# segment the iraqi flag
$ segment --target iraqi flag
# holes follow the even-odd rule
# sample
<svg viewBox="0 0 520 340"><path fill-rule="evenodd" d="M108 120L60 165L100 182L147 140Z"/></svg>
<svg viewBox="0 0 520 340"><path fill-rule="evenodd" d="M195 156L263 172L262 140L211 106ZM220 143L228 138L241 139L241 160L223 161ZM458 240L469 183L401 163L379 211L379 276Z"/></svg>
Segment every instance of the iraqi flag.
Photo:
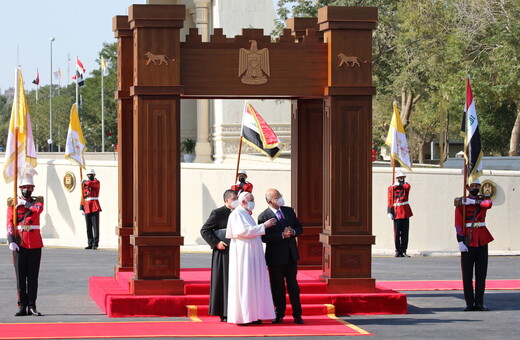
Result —
<svg viewBox="0 0 520 340"><path fill-rule="evenodd" d="M280 153L284 145L270 127L260 115L250 104L246 102L244 108L241 135L243 141L252 147L263 153L273 161Z"/></svg>
<svg viewBox="0 0 520 340"><path fill-rule="evenodd" d="M71 78L74 79L77 83L79 87L83 86L84 84L83 74L87 72L86 71L83 65L79 59L80 58L77 58L76 69L76 74Z"/></svg>
<svg viewBox="0 0 520 340"><path fill-rule="evenodd" d="M407 143L406 136L405 132L396 103L394 101L393 106L393 114L387 138L385 144L390 146L391 152L391 157L398 161L402 166L412 172L410 159L409 150Z"/></svg>
<svg viewBox="0 0 520 340"><path fill-rule="evenodd" d="M40 80L39 78L39 74L38 70L37 70L35 79L31 82L34 83L32 84L39 85Z"/></svg>
<svg viewBox="0 0 520 340"><path fill-rule="evenodd" d="M467 168L468 182L471 183L483 174L482 164L483 152L481 146L481 141L479 129L479 123L474 102L469 74L468 76L466 86L466 100L461 131L464 135L464 154Z"/></svg>

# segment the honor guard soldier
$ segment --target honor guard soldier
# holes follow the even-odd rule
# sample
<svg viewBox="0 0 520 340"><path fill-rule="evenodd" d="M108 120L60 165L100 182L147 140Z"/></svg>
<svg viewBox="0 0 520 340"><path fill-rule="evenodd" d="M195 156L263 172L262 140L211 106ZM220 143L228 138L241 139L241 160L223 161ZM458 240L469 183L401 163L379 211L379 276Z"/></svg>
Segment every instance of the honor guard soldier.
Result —
<svg viewBox="0 0 520 340"><path fill-rule="evenodd" d="M238 195L243 192L247 192L252 193L253 188L253 184L247 181L247 172L244 170L240 170L238 173L237 181L235 185L231 186L231 190L235 191Z"/></svg>
<svg viewBox="0 0 520 340"><path fill-rule="evenodd" d="M99 242L99 213L101 209L99 202L100 182L95 177L96 174L94 169L89 169L86 174L89 179L82 182L82 189L83 195L80 210L84 213L86 221L86 227L88 242L86 249L97 249Z"/></svg>
<svg viewBox="0 0 520 340"><path fill-rule="evenodd" d="M411 188L410 184L405 182L406 175L400 170L399 170L396 176L397 181L388 188L388 199L387 214L389 218L393 220L394 224L395 257L409 257L406 252L407 250L409 235L409 219L413 214L410 205L408 201L409 197L409 193Z"/></svg>
<svg viewBox="0 0 520 340"><path fill-rule="evenodd" d="M33 197L32 194L35 186L33 180L33 175L37 173L32 169L25 174L19 184L19 188L22 194L16 199L8 198L7 225L7 236L10 249L12 253L17 285L18 301L18 310L14 316L23 316L27 315L42 316L36 309L36 304L38 285L38 280L43 243L40 231L40 215L43 210L43 197Z"/></svg>
<svg viewBox="0 0 520 340"><path fill-rule="evenodd" d="M464 294L466 305L465 311L488 311L489 309L483 304L488 262L488 243L494 240L486 225L485 221L487 210L492 207L492 202L490 198L479 195L480 187L480 183L478 178L465 188L470 192L465 201L461 198L455 198L455 227L459 249L461 252L461 264ZM473 290L473 270L475 273L475 290ZM464 210L465 208L465 221L463 221Z"/></svg>

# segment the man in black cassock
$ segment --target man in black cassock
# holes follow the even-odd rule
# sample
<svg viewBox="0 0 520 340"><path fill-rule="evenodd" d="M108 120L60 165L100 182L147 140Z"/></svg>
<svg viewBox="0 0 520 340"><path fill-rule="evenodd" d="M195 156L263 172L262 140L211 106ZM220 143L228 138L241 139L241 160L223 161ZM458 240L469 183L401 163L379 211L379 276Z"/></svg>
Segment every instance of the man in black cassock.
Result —
<svg viewBox="0 0 520 340"><path fill-rule="evenodd" d="M228 285L229 261L229 248L230 240L225 239L225 235L229 216L231 212L238 204L236 191L231 190L226 190L223 196L225 205L212 211L208 219L201 229L201 235L213 250L212 257L210 294L209 311L209 315L219 316L222 322L227 322L227 316Z"/></svg>

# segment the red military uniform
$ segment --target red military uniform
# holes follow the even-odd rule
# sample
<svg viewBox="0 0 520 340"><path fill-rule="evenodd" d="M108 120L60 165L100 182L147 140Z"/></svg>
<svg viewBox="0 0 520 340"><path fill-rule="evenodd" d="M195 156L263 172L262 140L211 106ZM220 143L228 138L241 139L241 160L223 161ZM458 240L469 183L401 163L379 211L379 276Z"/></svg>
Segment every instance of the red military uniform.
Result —
<svg viewBox="0 0 520 340"><path fill-rule="evenodd" d="M409 193L411 187L409 183L405 183L401 186L395 184L388 187L388 207L387 212L392 213L395 219L403 219L410 218L413 214L410 206L408 202Z"/></svg>
<svg viewBox="0 0 520 340"><path fill-rule="evenodd" d="M82 186L84 201L84 210L85 214L101 211L101 208L98 200L100 188L100 183L97 179L91 180L93 181L87 180L82 181Z"/></svg>
<svg viewBox="0 0 520 340"><path fill-rule="evenodd" d="M486 213L492 206L492 201L489 199L483 199L476 197L478 204L466 205L466 234L463 233L463 225L462 221L463 215L463 206L457 206L455 212L455 226L457 234L457 238L459 241L463 241L465 236L471 238L470 243L466 246L477 247L486 245L494 240L485 223Z"/></svg>
<svg viewBox="0 0 520 340"><path fill-rule="evenodd" d="M492 201L489 199L484 199L480 196L468 196L472 204L465 204L466 214L463 222L463 205L456 206L455 211L455 225L458 243L466 243L466 250L461 249L461 264L464 294L467 307L465 311L477 310L478 311L485 311L489 309L483 305L488 263L488 243L494 240L486 226L485 219L487 211L492 207ZM474 274L475 284L473 287L473 275ZM464 230L464 222L465 224L465 233Z"/></svg>
<svg viewBox="0 0 520 340"><path fill-rule="evenodd" d="M24 206L19 206L17 209L17 228L13 224L13 206L8 206L7 217L7 230L9 243L13 242L18 235L21 235L21 244L18 246L28 249L43 248L43 243L40 231L40 215L43 211L43 203L35 200L33 196L29 199L27 199L28 204ZM17 198L20 200L25 199L22 197Z"/></svg>
<svg viewBox="0 0 520 340"><path fill-rule="evenodd" d="M232 190L236 191L238 194L244 191L251 193L252 193L253 189L253 187L252 183L248 182L247 182L244 184L239 183L237 184L232 186L231 189Z"/></svg>

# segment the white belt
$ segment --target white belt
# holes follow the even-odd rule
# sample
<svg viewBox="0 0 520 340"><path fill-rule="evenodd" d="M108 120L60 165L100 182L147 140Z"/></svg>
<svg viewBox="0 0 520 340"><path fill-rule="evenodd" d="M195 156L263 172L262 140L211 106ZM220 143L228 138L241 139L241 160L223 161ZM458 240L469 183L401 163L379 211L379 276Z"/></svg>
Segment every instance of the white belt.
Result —
<svg viewBox="0 0 520 340"><path fill-rule="evenodd" d="M90 198L85 198L85 201L89 201L98 200L98 197L88 197Z"/></svg>
<svg viewBox="0 0 520 340"><path fill-rule="evenodd" d="M407 202L398 203L394 203L393 206L401 206L410 204L406 201Z"/></svg>
<svg viewBox="0 0 520 340"><path fill-rule="evenodd" d="M478 228L486 226L486 223L484 222L475 222L474 224L472 223L466 223L466 227L472 228L470 227Z"/></svg>
<svg viewBox="0 0 520 340"><path fill-rule="evenodd" d="M19 230L39 230L40 228L40 226L38 225L27 225L21 226L23 225L18 225L17 228Z"/></svg>

